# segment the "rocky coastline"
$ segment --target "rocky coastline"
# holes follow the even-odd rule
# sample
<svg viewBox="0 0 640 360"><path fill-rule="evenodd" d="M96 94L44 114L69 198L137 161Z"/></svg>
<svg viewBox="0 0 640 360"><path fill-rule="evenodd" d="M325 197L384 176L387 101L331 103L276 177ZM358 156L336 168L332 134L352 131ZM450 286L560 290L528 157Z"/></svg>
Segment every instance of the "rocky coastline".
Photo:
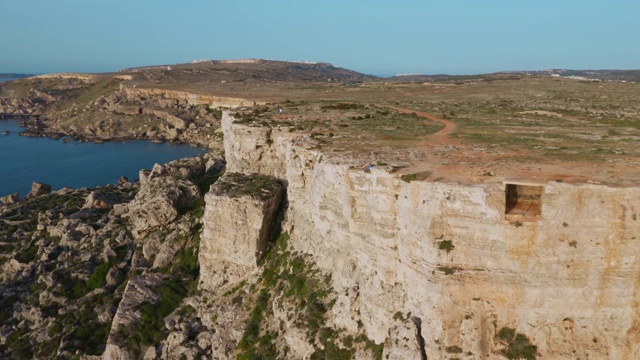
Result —
<svg viewBox="0 0 640 360"><path fill-rule="evenodd" d="M181 92L175 93L185 98L167 99L164 94L153 91L128 91L125 86L120 86L121 79L104 80L107 84L99 83L95 86L111 86L112 88L89 99L65 94L55 95L32 88L24 96L0 97L0 119L24 119L25 130L19 133L23 136L40 137L59 139L66 137L83 142L97 142L135 140L148 140L161 143L185 144L212 149L219 149L221 136L220 123L221 111L209 104L189 102L189 94Z"/></svg>
<svg viewBox="0 0 640 360"><path fill-rule="evenodd" d="M164 281L177 281L193 282L194 271L198 266L191 260L198 247L194 239L200 228L201 198L205 189L224 169L224 161L208 156L179 160L141 172L141 181L133 183L124 178L116 185L76 189L66 188L53 192L43 184L34 187L32 193L19 202L0 206L0 323L0 354L11 354L12 359L52 357L58 358L89 357L103 354L109 344L123 344L122 325L133 330L138 310L142 306L153 307L160 298L161 291L156 287ZM182 299L188 292L186 285L176 289ZM171 264L179 262L184 268L167 271ZM161 326L154 331L163 332ZM138 350L130 348L133 355Z"/></svg>

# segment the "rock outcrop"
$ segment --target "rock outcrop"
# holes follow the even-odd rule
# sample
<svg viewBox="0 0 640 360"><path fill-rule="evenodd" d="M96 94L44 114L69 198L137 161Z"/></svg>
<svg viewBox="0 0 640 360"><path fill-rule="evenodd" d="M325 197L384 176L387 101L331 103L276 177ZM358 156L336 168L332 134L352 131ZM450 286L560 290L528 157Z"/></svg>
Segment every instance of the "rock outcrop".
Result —
<svg viewBox="0 0 640 360"><path fill-rule="evenodd" d="M171 107L176 105L207 105L213 108L223 107L226 108L236 108L246 106L261 105L265 102L256 103L255 101L241 98L226 97L204 94L199 94L183 91L174 91L162 89L148 88L135 88L122 86L121 90L126 97L130 99L134 99L154 97L161 99L160 104L166 107Z"/></svg>
<svg viewBox="0 0 640 360"><path fill-rule="evenodd" d="M264 175L255 174L248 176L237 173L226 173L211 189L205 196L206 210L204 217L204 228L200 243L199 260L201 268L200 288L214 291L221 285L228 282L234 282L244 276L248 270L254 269L265 252L275 226L274 222L283 197L283 188L278 180Z"/></svg>
<svg viewBox="0 0 640 360"><path fill-rule="evenodd" d="M50 193L52 189L51 185L43 183L37 182L33 182L32 187L30 193L26 196L31 197L35 197L43 195L48 194Z"/></svg>
<svg viewBox="0 0 640 360"><path fill-rule="evenodd" d="M44 111L44 107L43 104L35 102L28 98L0 98L0 119L11 117L38 117L42 115Z"/></svg>
<svg viewBox="0 0 640 360"><path fill-rule="evenodd" d="M150 230L166 225L174 221L183 211L192 208L200 195L200 191L193 181L196 177L203 176L205 172L205 164L202 158L193 158L186 160L177 160L165 165L156 164L151 171L144 170L140 172L140 190L133 201L128 205L128 211L133 227L132 231L135 237L140 237Z"/></svg>
<svg viewBox="0 0 640 360"><path fill-rule="evenodd" d="M101 191L92 191L86 199L83 208L104 209L111 209L120 199L114 196L110 193Z"/></svg>
<svg viewBox="0 0 640 360"><path fill-rule="evenodd" d="M91 77L71 76L42 77L19 80L20 86L9 86L0 98L0 119L7 117L25 117L30 119L25 124L29 127L20 133L25 136L39 136L55 138L66 136L82 141L103 141L125 139L145 139L163 142L187 143L204 147L218 148L220 134L215 130L219 129L220 107L236 107L254 104L244 99L224 98L207 95L199 95L181 91L168 91L156 89L130 89L122 84L132 76ZM55 90L55 97L42 90ZM27 93L23 94L28 85L32 87ZM78 94L86 94L79 99Z"/></svg>
<svg viewBox="0 0 640 360"><path fill-rule="evenodd" d="M332 285L339 297L333 308L337 324L349 330L361 323L369 337L381 344L394 336L389 333L400 331L393 318L396 312L409 313L422 320L420 330L428 357L445 358L458 349L468 358L494 358L505 349L505 341L497 335L512 329L537 346L537 353L543 358L568 359L590 357L632 359L640 357L639 314L635 309L640 299L640 258L632 255L640 249L640 189L561 183L528 184L509 180L468 186L444 182L404 181L397 175L377 166L369 172L350 169L318 151L299 146L277 130L234 124L230 117L223 117L224 138L228 169L249 174L256 172L281 178L287 186L288 207L285 228L290 231L292 248L312 256L318 267L332 275ZM539 210L533 217L508 220L507 189L509 184L540 187ZM387 354L397 354L401 350L384 348Z"/></svg>
<svg viewBox="0 0 640 360"><path fill-rule="evenodd" d="M19 194L17 193L11 193L13 194L9 194L0 198L0 203L5 204L14 204L18 202L19 200Z"/></svg>

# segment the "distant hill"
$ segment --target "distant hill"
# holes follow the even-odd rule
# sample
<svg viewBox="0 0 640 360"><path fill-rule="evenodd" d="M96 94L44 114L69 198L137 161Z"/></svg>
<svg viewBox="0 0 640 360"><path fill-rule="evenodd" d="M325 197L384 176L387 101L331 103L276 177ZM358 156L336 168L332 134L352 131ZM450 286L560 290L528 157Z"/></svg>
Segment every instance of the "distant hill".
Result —
<svg viewBox="0 0 640 360"><path fill-rule="evenodd" d="M435 75L415 74L397 75L386 79L390 81L407 82L449 82L475 80L500 80L517 79L526 75L571 77L595 80L640 82L640 70L580 70L558 69L549 69L551 70L531 71L525 71L503 72L473 75L455 75L439 74Z"/></svg>
<svg viewBox="0 0 640 360"><path fill-rule="evenodd" d="M326 63L278 61L255 59L246 60L214 60L194 61L193 63L132 68L120 70L121 73L139 74L137 78L153 79L158 82L202 82L203 80L212 81L237 82L294 82L298 81L311 82L325 82L329 81L344 82L359 82L376 78L375 76L363 74Z"/></svg>
<svg viewBox="0 0 640 360"><path fill-rule="evenodd" d="M477 80L501 80L518 79L525 75L524 73L493 73L491 74L463 75L458 75L438 74L434 75L418 74L414 74L398 75L384 79L393 82L451 82Z"/></svg>
<svg viewBox="0 0 640 360"><path fill-rule="evenodd" d="M533 74L546 75L550 75L554 74L566 77L572 76L577 77L583 77L589 79L593 79L615 81L640 82L640 70L580 70L558 69L552 69L550 70L531 72Z"/></svg>

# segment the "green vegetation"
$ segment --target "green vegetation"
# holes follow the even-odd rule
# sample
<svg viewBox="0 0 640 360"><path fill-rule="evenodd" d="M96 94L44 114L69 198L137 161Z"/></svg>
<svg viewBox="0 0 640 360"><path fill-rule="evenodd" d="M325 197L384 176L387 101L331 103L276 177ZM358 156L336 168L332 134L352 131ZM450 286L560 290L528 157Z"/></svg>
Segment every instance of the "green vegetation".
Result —
<svg viewBox="0 0 640 360"><path fill-rule="evenodd" d="M28 247L19 253L18 254L15 259L21 263L29 263L36 259L37 254L38 250L38 246L33 245Z"/></svg>
<svg viewBox="0 0 640 360"><path fill-rule="evenodd" d="M2 348L12 349L11 356L13 359L24 360L33 359L33 348L30 343L28 339L29 331L27 327L23 329L19 329L13 332L8 336L5 344L0 346L0 351L5 350Z"/></svg>
<svg viewBox="0 0 640 360"><path fill-rule="evenodd" d="M501 351L501 354L511 360L519 359L530 360L536 360L537 346L530 343L529 339L524 335L516 332L514 328L502 327L496 336L505 343L506 347L505 349Z"/></svg>
<svg viewBox="0 0 640 360"><path fill-rule="evenodd" d="M354 103L335 103L337 104L333 104L321 106L321 109L326 110L351 110L360 109L364 108L364 106L360 104Z"/></svg>
<svg viewBox="0 0 640 360"><path fill-rule="evenodd" d="M123 80L115 78L110 78L91 85L82 91L79 96L77 96L72 102L81 106L85 106L101 97L112 93L119 89L119 86Z"/></svg>
<svg viewBox="0 0 640 360"><path fill-rule="evenodd" d="M174 261L166 267L156 270L160 273L165 274L161 284L151 288L160 299L155 302L145 302L139 305L137 309L141 317L140 321L128 328L121 328L117 329L115 336L135 358L140 356L145 346L156 344L165 339L168 334L164 324L164 319L179 307L182 303L184 298L197 292L197 287L199 272L198 255L196 237L198 240L202 225L198 224L191 228L187 236L191 236L190 240L179 237L177 241L184 242L190 245L183 248L176 253ZM193 313L194 309L187 307L183 307L177 310L183 314Z"/></svg>
<svg viewBox="0 0 640 360"><path fill-rule="evenodd" d="M106 276L111 266L110 262L105 262L96 267L96 268L92 274L89 278L87 282L87 286L90 290L94 290L98 288L102 287L106 285Z"/></svg>
<svg viewBox="0 0 640 360"><path fill-rule="evenodd" d="M377 345L363 335L355 338L343 335L343 331L327 325L327 312L335 302L330 290L330 277L324 275L311 264L306 256L290 251L287 246L288 234L282 234L262 261L263 271L260 282L252 291L256 293L255 304L252 308L245 332L237 348L239 359L261 359L282 358L284 354L277 353L275 345L278 337L278 329L268 328L265 319L272 317L272 302L277 300L277 307L289 310L288 319L294 319L294 325L305 331L308 341L315 345L316 350L310 359L350 359L355 355L355 343L360 343L363 347L371 350L375 359L381 359L383 344ZM239 291L236 286L230 292L235 294ZM281 293L281 298L275 299Z"/></svg>
<svg viewBox="0 0 640 360"><path fill-rule="evenodd" d="M452 251L455 247L452 242L452 240L444 240L444 236L441 237L442 240L438 242L438 246L439 250L442 250L447 252L448 253Z"/></svg>
<svg viewBox="0 0 640 360"><path fill-rule="evenodd" d="M32 264L36 276L20 283L4 283L13 289L11 297L0 297L0 322L5 329L12 329L6 342L0 346L0 353L9 354L13 358L47 358L59 351L64 354L99 355L103 353L111 323L104 320L104 315L119 304L123 288L105 288L107 272L115 262L126 272L128 265L126 261L130 250L127 244L116 246L114 239L126 227L127 219L120 219L113 222L109 231L102 234L96 244L82 243L84 253L102 253L102 244L109 244L116 254L106 261L94 265L91 260L81 260L79 250L60 246L61 238L51 236L45 231L37 231L36 226L40 222L39 217L46 216L51 223L55 223L80 210L90 189L60 194L51 194L29 199L7 208L0 223L0 241L12 245L1 247L0 262L13 255L18 261ZM19 318L15 318L14 309L17 304L41 310L43 321L40 325L27 323L26 331L18 330ZM100 222L105 216L105 211L91 210L77 220L94 228L105 226ZM108 186L100 189L125 200L136 194L113 186ZM67 297L67 305L49 301L49 297L40 297L45 290L55 297ZM46 341L34 341L40 332L32 330L34 325L42 329L50 338ZM40 274L48 274L53 281L43 281Z"/></svg>
<svg viewBox="0 0 640 360"><path fill-rule="evenodd" d="M437 268L437 269L442 272L446 275L452 275L456 270L456 268L453 268L445 266L441 266Z"/></svg>
<svg viewBox="0 0 640 360"><path fill-rule="evenodd" d="M216 109L211 107L208 103L205 108L206 112L213 115L215 119L216 119L220 120L222 117L222 110L219 108Z"/></svg>
<svg viewBox="0 0 640 360"><path fill-rule="evenodd" d="M81 279L73 277L68 271L60 270L56 272L58 283L59 281L58 289L61 295L71 299L78 299L87 294L90 290L87 284L87 282Z"/></svg>
<svg viewBox="0 0 640 360"><path fill-rule="evenodd" d="M421 172L403 175L400 177L402 181L404 181L408 183L414 181L420 181L428 179L431 175L431 171L425 171Z"/></svg>
<svg viewBox="0 0 640 360"><path fill-rule="evenodd" d="M233 198L237 197L246 196L256 197L265 200L269 198L275 189L281 186L280 181L277 179L266 175L258 174L247 175L240 173L228 173L215 184L215 191L226 195Z"/></svg>

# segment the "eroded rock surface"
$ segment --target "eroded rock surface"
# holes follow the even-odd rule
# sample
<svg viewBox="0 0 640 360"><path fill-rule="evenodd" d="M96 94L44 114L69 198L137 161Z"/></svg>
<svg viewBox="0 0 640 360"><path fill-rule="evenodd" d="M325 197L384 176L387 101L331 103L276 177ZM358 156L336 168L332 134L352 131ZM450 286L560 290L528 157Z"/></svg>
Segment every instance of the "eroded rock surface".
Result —
<svg viewBox="0 0 640 360"><path fill-rule="evenodd" d="M248 269L255 268L267 249L267 244L272 235L274 224L283 196L283 187L277 179L258 174L247 175L236 173L226 173L211 189L205 197L206 209L203 220L204 228L200 246L199 261L201 265L201 273L200 288L215 290L221 283L233 282Z"/></svg>
<svg viewBox="0 0 640 360"><path fill-rule="evenodd" d="M140 174L140 190L128 207L129 216L132 222L134 235L138 237L155 228L167 225L177 219L181 212L193 207L200 195L200 191L193 180L204 175L205 169L205 163L200 157L187 160L175 161L165 165L156 164L151 171L142 170Z"/></svg>
<svg viewBox="0 0 640 360"><path fill-rule="evenodd" d="M588 184L542 183L540 214L534 217L507 220L505 183L496 181L471 186L445 182L407 181L381 167L374 167L368 172L340 164L321 152L291 142L286 134L280 139L278 130L264 131L223 117L224 139L235 139L234 144L226 146L229 169L249 174L258 171L282 177L287 185L288 207L285 229L290 230L292 248L312 256L318 266L332 275L332 285L337 294L344 294L334 306L346 327L353 321L361 322L368 336L378 343L387 341L396 311L412 314L420 319L428 357L445 358L458 349L469 358L496 357L506 349L497 335L502 329L515 329L537 345L537 352L542 358L610 357L630 359L640 356L636 329L640 319L634 309L640 295L636 281L640 264L632 255L639 247L640 190L636 187L618 188ZM256 150L265 155L254 161L241 160L255 157Z"/></svg>

